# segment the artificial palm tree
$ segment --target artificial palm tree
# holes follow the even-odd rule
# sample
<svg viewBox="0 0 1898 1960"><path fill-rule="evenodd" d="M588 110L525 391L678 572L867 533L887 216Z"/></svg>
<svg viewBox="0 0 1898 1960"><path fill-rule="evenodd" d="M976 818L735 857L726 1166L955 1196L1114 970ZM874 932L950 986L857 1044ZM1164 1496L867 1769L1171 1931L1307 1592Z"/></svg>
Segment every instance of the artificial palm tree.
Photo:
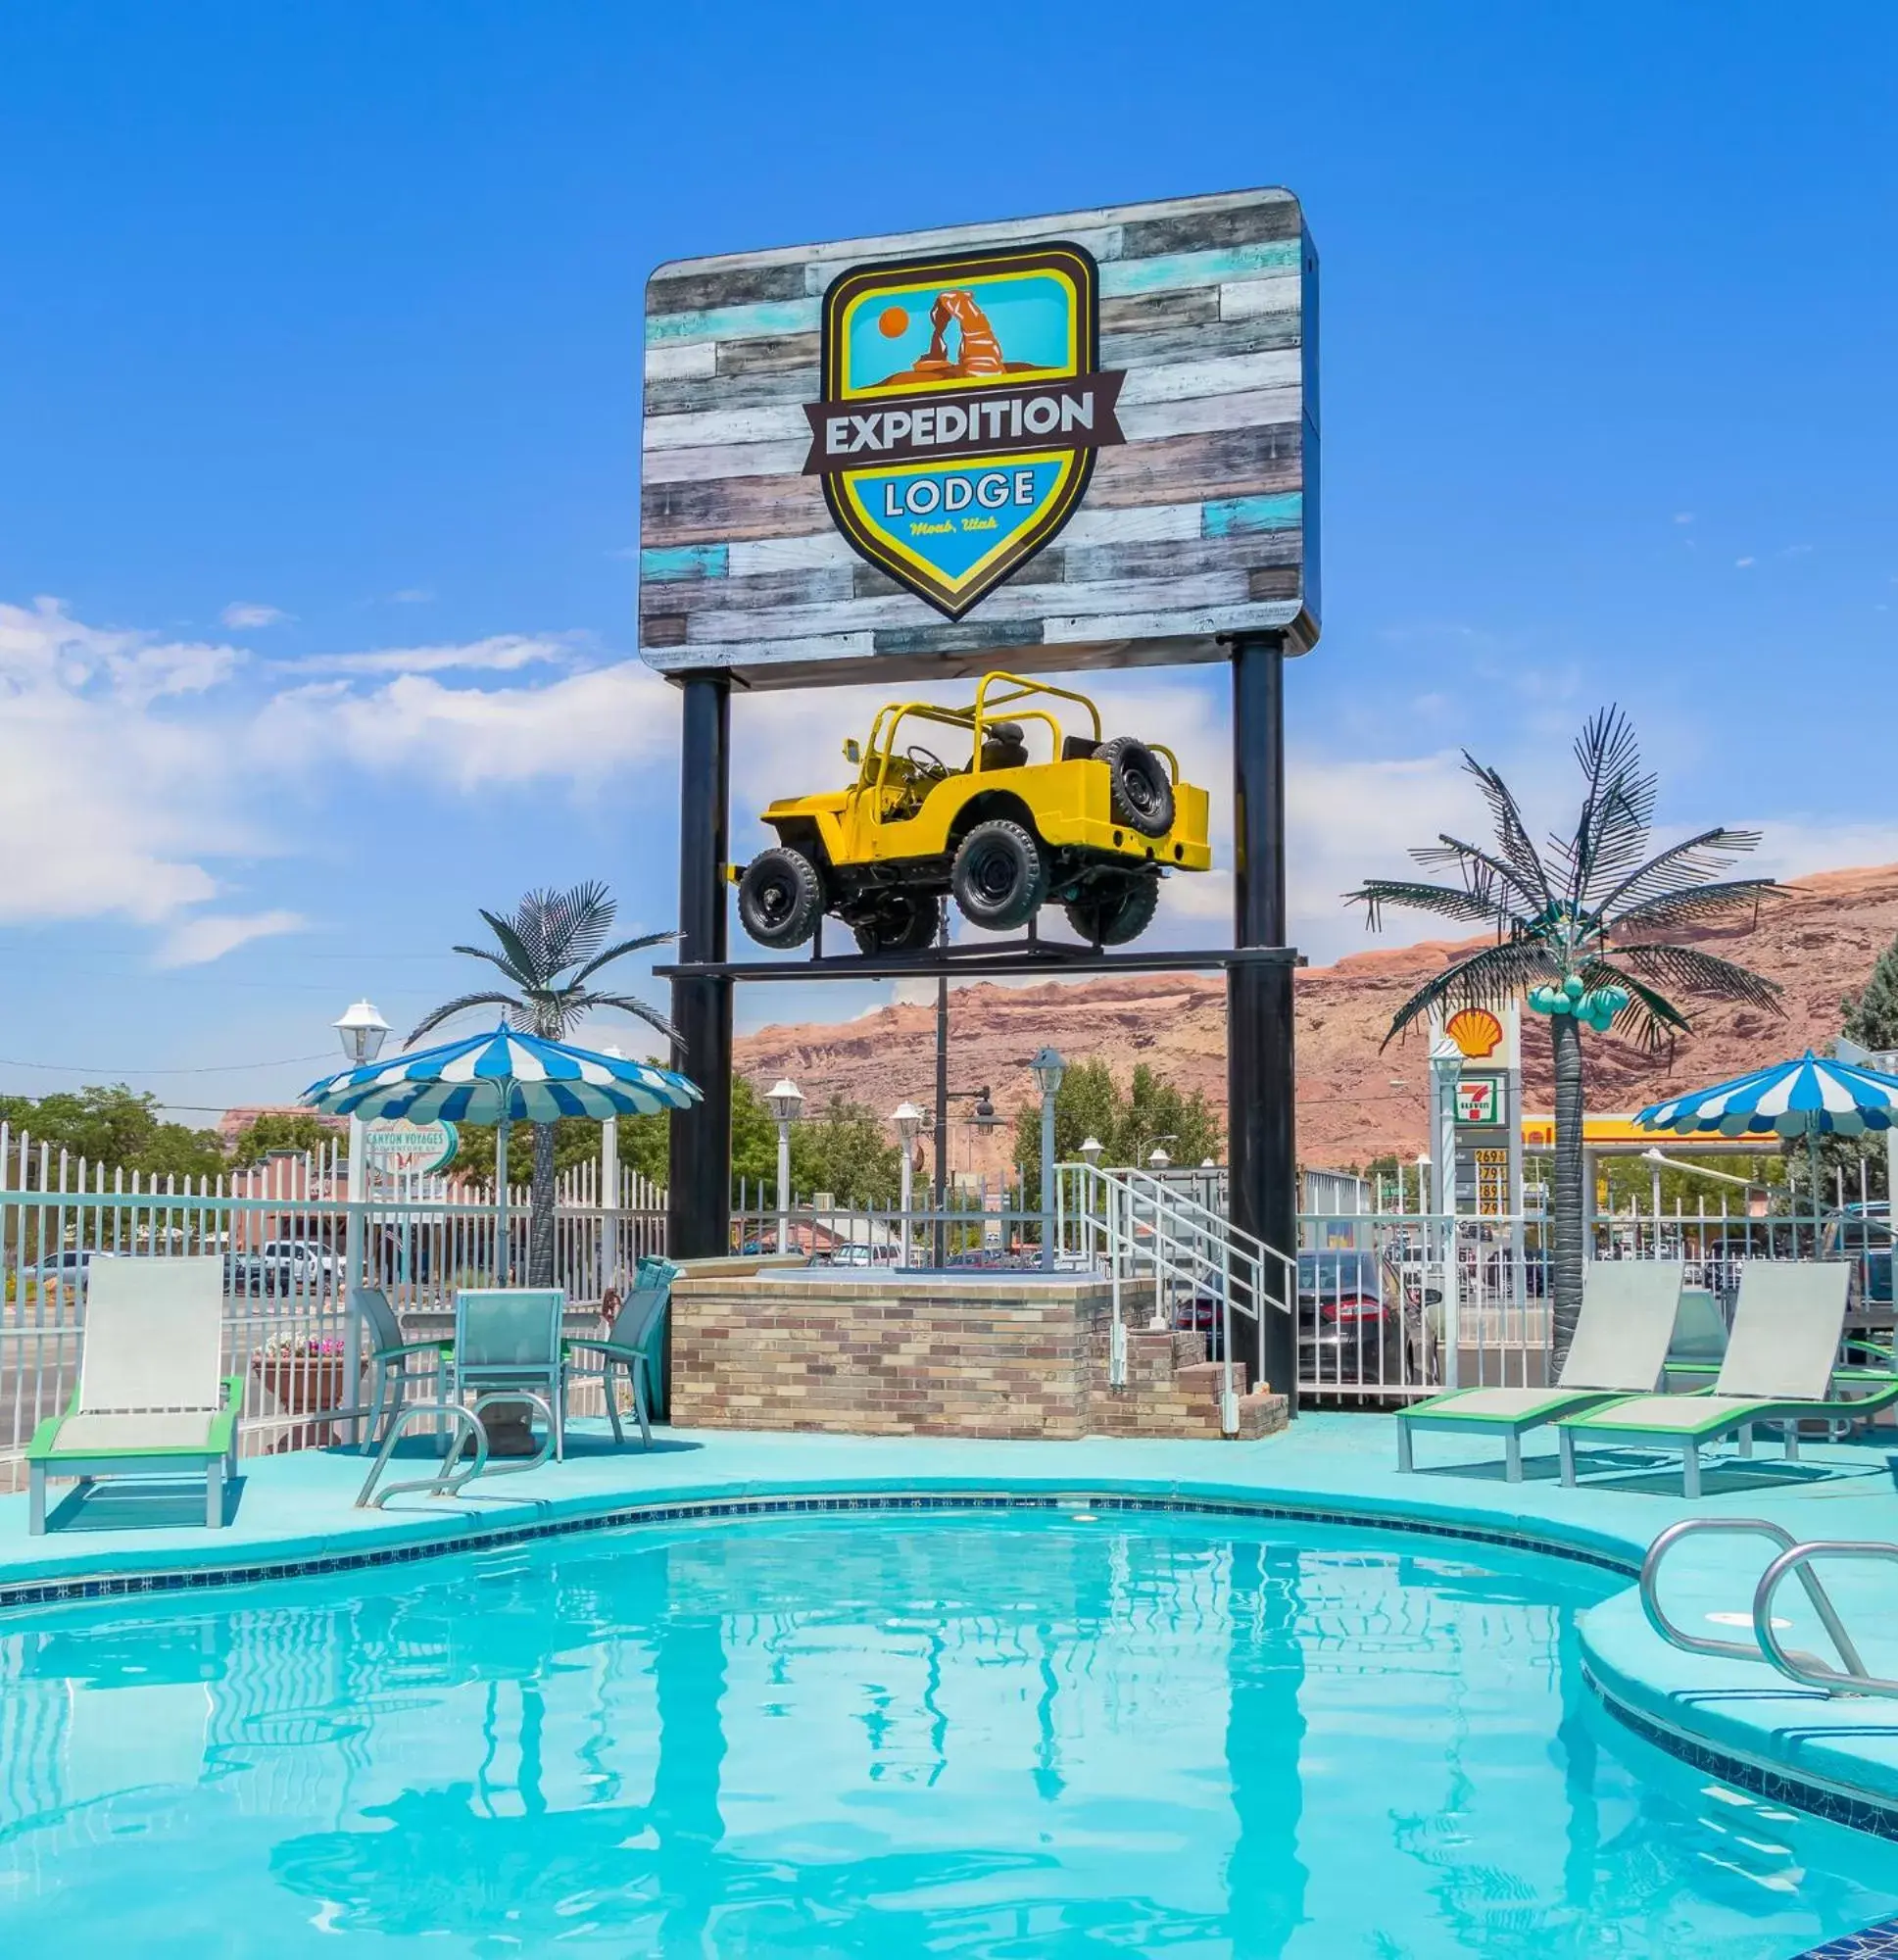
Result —
<svg viewBox="0 0 1898 1960"><path fill-rule="evenodd" d="M1553 1344L1556 1363L1567 1353L1580 1310L1584 1245L1582 1028L1604 1034L1611 1025L1650 1052L1669 1046L1690 1023L1662 988L1779 1011L1776 985L1728 959L1656 936L1721 919L1776 888L1771 878L1725 879L1721 874L1761 840L1759 832L1717 827L1653 853L1649 834L1658 779L1643 768L1633 729L1622 711L1611 707L1591 717L1575 747L1585 790L1574 835L1535 847L1515 798L1500 775L1465 754L1464 764L1481 789L1496 832L1488 850L1445 834L1410 855L1424 868L1453 867L1459 883L1373 879L1347 898L1364 906L1374 930L1387 906L1405 907L1494 930L1495 943L1454 959L1404 1003L1393 1017L1386 1044L1435 1008L1500 1005L1519 995L1549 1019L1554 1058L1555 1105Z"/></svg>
<svg viewBox="0 0 1898 1960"><path fill-rule="evenodd" d="M422 1018L407 1039L411 1044L458 1014L479 1006L500 1006L513 1027L545 1039L564 1040L584 1016L598 1008L618 1008L647 1022L676 1047L681 1037L662 1014L635 997L597 991L589 984L609 962L677 938L673 931L646 934L604 946L617 909L605 885L588 882L563 892L545 889L527 892L510 915L480 911L496 942L495 947L456 946L453 951L491 963L511 982L515 992L480 991L447 1002ZM533 1125L534 1152L529 1244L529 1284L549 1287L554 1277L556 1127L550 1122Z"/></svg>

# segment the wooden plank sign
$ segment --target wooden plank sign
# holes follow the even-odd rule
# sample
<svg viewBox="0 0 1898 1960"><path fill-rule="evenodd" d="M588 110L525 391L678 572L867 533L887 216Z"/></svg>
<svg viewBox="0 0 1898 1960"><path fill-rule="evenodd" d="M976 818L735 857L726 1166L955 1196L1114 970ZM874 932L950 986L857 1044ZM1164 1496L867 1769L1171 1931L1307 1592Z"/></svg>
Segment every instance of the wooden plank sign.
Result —
<svg viewBox="0 0 1898 1960"><path fill-rule="evenodd" d="M646 662L666 674L722 669L752 687L950 677L1000 665L1039 671L1214 660L1231 633L1277 630L1300 653L1318 637L1316 257L1293 195L1268 189L674 263L647 283L639 643Z"/></svg>

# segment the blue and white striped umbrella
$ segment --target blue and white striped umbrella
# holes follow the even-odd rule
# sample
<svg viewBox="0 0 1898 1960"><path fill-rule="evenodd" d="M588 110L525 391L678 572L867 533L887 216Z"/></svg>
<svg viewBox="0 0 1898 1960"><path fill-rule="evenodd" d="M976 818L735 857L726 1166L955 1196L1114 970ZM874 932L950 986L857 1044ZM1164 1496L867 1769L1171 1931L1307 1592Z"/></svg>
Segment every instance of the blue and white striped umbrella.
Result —
<svg viewBox="0 0 1898 1960"><path fill-rule="evenodd" d="M1633 1120L1646 1129L1687 1135L1816 1137L1822 1133L1855 1135L1898 1125L1898 1078L1830 1058L1816 1057L1809 1050L1803 1056L1641 1109Z"/></svg>
<svg viewBox="0 0 1898 1960"><path fill-rule="evenodd" d="M640 1061L608 1055L516 1031L504 1024L492 1032L351 1069L311 1086L303 1095L303 1103L324 1113L394 1119L463 1121L481 1124L554 1121L566 1116L600 1120L684 1108L702 1100L699 1088L683 1075Z"/></svg>

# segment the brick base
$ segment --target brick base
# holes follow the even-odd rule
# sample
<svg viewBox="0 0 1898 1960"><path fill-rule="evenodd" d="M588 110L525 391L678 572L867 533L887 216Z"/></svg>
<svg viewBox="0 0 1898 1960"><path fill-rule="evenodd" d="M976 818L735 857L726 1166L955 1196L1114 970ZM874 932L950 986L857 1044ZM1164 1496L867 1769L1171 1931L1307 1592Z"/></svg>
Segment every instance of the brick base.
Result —
<svg viewBox="0 0 1898 1960"><path fill-rule="evenodd" d="M1199 1335L1129 1330L1126 1386L1107 1387L1111 1291L1094 1280L1010 1285L975 1277L938 1280L852 1276L846 1272L690 1279L675 1282L672 1298L672 1420L686 1427L826 1431L831 1433L1060 1439L1098 1434L1138 1437L1219 1436L1224 1368L1207 1360ZM1285 1398L1260 1390L1248 1393L1238 1364L1240 1438L1267 1435L1287 1424Z"/></svg>

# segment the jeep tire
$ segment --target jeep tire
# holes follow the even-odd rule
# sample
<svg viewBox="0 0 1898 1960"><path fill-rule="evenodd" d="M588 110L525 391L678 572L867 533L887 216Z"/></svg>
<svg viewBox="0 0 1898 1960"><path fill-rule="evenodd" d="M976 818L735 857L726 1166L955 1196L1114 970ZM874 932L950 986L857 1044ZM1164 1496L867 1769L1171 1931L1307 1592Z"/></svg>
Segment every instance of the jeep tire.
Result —
<svg viewBox="0 0 1898 1960"><path fill-rule="evenodd" d="M1152 839L1165 836L1173 826L1176 811L1173 785L1161 761L1147 746L1132 737L1118 737L1099 746L1095 759L1106 763L1110 772L1110 807L1114 821Z"/></svg>
<svg viewBox="0 0 1898 1960"><path fill-rule="evenodd" d="M933 901L899 894L888 900L884 907L871 915L852 921L858 950L867 956L891 952L924 951L935 943L939 927L939 908Z"/></svg>
<svg viewBox="0 0 1898 1960"><path fill-rule="evenodd" d="M1040 908L1047 897L1048 868L1041 847L1028 829L1008 819L996 819L977 824L960 843L951 866L951 887L957 906L970 923L988 930L1006 930L1025 924Z"/></svg>
<svg viewBox="0 0 1898 1960"><path fill-rule="evenodd" d="M1147 873L1102 877L1062 907L1072 929L1086 940L1105 946L1122 945L1139 938L1155 916L1159 893L1159 877Z"/></svg>
<svg viewBox="0 0 1898 1960"><path fill-rule="evenodd" d="M813 937L824 910L823 881L815 864L800 851L783 846L766 849L749 863L739 885L739 913L745 929L754 941L769 948L785 950L802 945Z"/></svg>

